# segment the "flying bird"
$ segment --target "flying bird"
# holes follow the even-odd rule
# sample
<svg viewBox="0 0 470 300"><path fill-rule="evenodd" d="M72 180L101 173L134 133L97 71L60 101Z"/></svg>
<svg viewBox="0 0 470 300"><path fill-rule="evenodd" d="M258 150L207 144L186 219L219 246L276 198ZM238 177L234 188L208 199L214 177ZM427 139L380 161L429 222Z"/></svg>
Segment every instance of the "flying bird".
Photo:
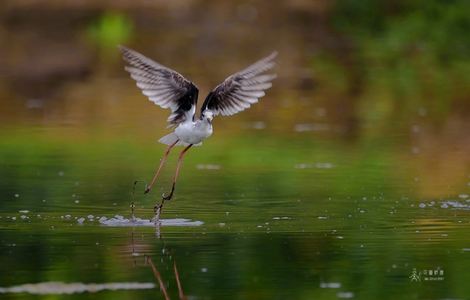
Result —
<svg viewBox="0 0 470 300"><path fill-rule="evenodd" d="M193 146L200 146L204 140L212 135L213 131L212 121L216 115L229 116L247 109L265 95L265 91L272 86L272 81L276 78L276 74L268 72L275 66L276 51L244 69L229 76L209 93L202 105L199 117L196 117L196 108L199 90L195 84L177 72L133 50L119 45L123 58L129 64L124 68L136 82L137 86L150 101L161 107L170 109L171 113L168 119L169 127L174 128L173 132L162 137L158 142L168 145L154 176L149 185L146 186L145 193L149 193L157 179L164 164L173 147L178 146L185 146L179 156L171 189L168 194L163 194L161 204L155 207L156 221L158 219L165 200L170 200L173 196L182 161L186 152Z"/></svg>

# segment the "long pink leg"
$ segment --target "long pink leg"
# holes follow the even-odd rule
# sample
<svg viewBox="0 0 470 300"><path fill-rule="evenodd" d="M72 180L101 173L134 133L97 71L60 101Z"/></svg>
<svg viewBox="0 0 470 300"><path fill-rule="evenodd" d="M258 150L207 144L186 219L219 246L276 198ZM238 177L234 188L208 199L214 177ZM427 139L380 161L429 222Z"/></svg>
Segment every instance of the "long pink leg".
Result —
<svg viewBox="0 0 470 300"><path fill-rule="evenodd" d="M147 186L144 192L146 195L152 188L152 187L156 181L163 166L166 161L169 154L172 148L177 144L179 140L176 140L173 144L169 145L163 157L162 158L158 168L150 184L150 185Z"/></svg>
<svg viewBox="0 0 470 300"><path fill-rule="evenodd" d="M164 193L162 196L162 199L165 200L169 200L172 198L175 188L176 183L179 173L180 168L182 163L183 158L185 154L193 144L188 145L185 149L181 151L178 161L175 174L173 180L172 188L170 193L167 197Z"/></svg>
<svg viewBox="0 0 470 300"><path fill-rule="evenodd" d="M184 156L187 151L193 145L191 144L188 146L180 153L176 169L176 172L174 177L173 180L172 188L170 193L167 197L164 193L162 196L162 201L159 205L155 205L154 210L155 215L154 220L155 225L158 226L160 223L160 216L162 212L165 200L169 200L172 198L175 188L176 181L179 174L179 170Z"/></svg>

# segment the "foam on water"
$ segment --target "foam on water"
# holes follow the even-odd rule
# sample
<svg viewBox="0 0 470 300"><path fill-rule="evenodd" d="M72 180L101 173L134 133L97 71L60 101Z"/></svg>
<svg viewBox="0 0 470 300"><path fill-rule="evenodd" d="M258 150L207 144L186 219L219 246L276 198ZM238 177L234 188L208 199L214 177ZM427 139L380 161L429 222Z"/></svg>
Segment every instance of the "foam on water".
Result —
<svg viewBox="0 0 470 300"><path fill-rule="evenodd" d="M337 282L321 282L320 284L320 288L329 288L334 289L341 288L341 283Z"/></svg>
<svg viewBox="0 0 470 300"><path fill-rule="evenodd" d="M328 124L324 123L309 123L305 124L296 124L293 131L300 132L319 131L327 131L331 128L330 127Z"/></svg>
<svg viewBox="0 0 470 300"><path fill-rule="evenodd" d="M26 284L8 287L0 287L0 294L11 293L26 293L39 295L52 294L71 294L87 292L92 293L107 290L127 290L150 289L155 288L155 284L150 282L138 283L140 282L122 282L98 284L94 283L83 283L77 282L73 283L53 282L41 282L43 283Z"/></svg>
<svg viewBox="0 0 470 300"><path fill-rule="evenodd" d="M449 208L465 210L469 210L470 208L470 204L463 202L462 202L450 200L446 201L443 201L441 205L441 208Z"/></svg>
<svg viewBox="0 0 470 300"><path fill-rule="evenodd" d="M332 163L326 162L318 162L313 164L311 163L301 163L294 165L294 168L299 169L310 169L314 168L321 169L329 169L334 168L334 165Z"/></svg>
<svg viewBox="0 0 470 300"><path fill-rule="evenodd" d="M470 210L470 200L468 199L466 200L460 200L462 201L454 200L448 200L440 201L440 204L437 206L443 209L447 209L466 210ZM419 208L423 208L434 207L436 203L435 201L431 201L427 203L423 202L419 204Z"/></svg>
<svg viewBox="0 0 470 300"><path fill-rule="evenodd" d="M221 166L216 164L199 164L195 167L199 170L220 170L221 168Z"/></svg>
<svg viewBox="0 0 470 300"><path fill-rule="evenodd" d="M338 298L347 299L354 298L354 293L352 292L338 292L337 295Z"/></svg>
<svg viewBox="0 0 470 300"><path fill-rule="evenodd" d="M124 216L117 215L114 217L109 219L105 217L102 217L98 220L100 224L105 226L120 227L126 227L147 226L151 227L155 226L154 220L148 219L143 219L139 218L129 219L122 217ZM201 221L193 221L189 219L179 218L172 219L160 219L160 226L199 226L205 224Z"/></svg>

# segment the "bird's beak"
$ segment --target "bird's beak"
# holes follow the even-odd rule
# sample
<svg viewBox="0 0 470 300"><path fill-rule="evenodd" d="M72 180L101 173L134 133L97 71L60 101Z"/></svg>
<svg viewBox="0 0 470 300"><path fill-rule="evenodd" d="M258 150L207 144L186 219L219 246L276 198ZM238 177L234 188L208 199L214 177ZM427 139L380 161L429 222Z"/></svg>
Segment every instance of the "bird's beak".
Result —
<svg viewBox="0 0 470 300"><path fill-rule="evenodd" d="M208 123L212 125L212 119L211 118L207 118Z"/></svg>

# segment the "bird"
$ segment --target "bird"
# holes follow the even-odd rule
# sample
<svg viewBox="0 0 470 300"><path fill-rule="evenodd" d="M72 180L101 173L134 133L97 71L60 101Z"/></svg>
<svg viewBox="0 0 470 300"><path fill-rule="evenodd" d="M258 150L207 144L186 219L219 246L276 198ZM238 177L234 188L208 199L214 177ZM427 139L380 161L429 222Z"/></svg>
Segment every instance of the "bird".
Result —
<svg viewBox="0 0 470 300"><path fill-rule="evenodd" d="M170 192L167 194L163 193L161 204L154 206L155 220L159 219L165 200L171 200L174 194L176 183L184 156L192 146L201 146L202 142L213 134L213 118L218 115L225 116L231 116L248 108L259 100L271 86L277 75L271 72L275 65L276 51L241 70L231 75L209 92L201 107L199 117L195 117L199 90L195 84L176 71L157 62L132 49L119 45L118 47L126 64L125 69L135 81L137 86L150 101L164 109L170 109L171 113L167 120L173 131L159 139L159 142L168 146L162 157L150 184L146 185L144 193L149 193L156 182L161 170L174 146L185 146L179 156Z"/></svg>

